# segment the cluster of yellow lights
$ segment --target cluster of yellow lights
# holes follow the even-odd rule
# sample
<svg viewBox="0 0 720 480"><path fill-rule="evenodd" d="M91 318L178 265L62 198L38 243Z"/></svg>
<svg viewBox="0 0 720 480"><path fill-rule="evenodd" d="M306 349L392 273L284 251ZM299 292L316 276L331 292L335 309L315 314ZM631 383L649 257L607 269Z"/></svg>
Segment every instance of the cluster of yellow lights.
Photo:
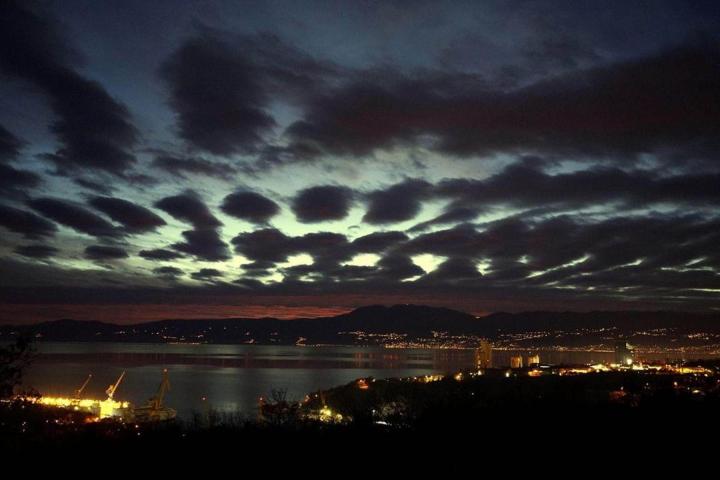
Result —
<svg viewBox="0 0 720 480"><path fill-rule="evenodd" d="M414 381L415 380L425 383L429 383L439 381L443 379L445 377L442 375L426 375L424 376L418 377L414 377Z"/></svg>
<svg viewBox="0 0 720 480"><path fill-rule="evenodd" d="M129 402L125 401L117 401L109 399L105 400L89 399L79 399L63 397L50 397L44 396L39 398L31 397L23 397L22 400L49 407L72 409L78 411L84 411L98 415L100 419L118 416L121 410L125 410L130 408Z"/></svg>
<svg viewBox="0 0 720 480"><path fill-rule="evenodd" d="M677 373L686 374L708 374L713 372L706 368L698 366L696 367L683 366L679 367L675 367L671 369Z"/></svg>
<svg viewBox="0 0 720 480"><path fill-rule="evenodd" d="M338 423L343 421L343 416L339 413L333 412L329 407L325 406L319 410L319 418L322 422L331 423Z"/></svg>

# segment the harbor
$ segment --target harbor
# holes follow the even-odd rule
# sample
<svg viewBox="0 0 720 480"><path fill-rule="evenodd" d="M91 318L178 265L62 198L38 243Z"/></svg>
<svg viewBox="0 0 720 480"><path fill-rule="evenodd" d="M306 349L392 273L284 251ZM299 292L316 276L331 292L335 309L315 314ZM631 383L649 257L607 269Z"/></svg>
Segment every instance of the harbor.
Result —
<svg viewBox="0 0 720 480"><path fill-rule="evenodd" d="M170 383L167 369L163 369L161 382L156 393L143 405L135 406L127 401L117 399L115 396L126 374L124 370L114 383L109 385L105 392L107 397L103 399L90 398L83 395L93 377L91 373L85 381L75 392L73 396L68 397L36 395L17 395L13 400L56 409L83 414L84 422L89 423L107 420L138 423L167 421L175 419L177 414L175 410L164 405L165 394L170 390Z"/></svg>

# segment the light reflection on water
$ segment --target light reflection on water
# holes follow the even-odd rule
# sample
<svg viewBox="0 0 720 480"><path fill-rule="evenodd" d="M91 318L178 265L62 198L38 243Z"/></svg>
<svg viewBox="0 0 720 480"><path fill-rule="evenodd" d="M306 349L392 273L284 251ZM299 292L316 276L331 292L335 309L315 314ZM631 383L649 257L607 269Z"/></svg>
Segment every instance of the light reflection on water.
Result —
<svg viewBox="0 0 720 480"><path fill-rule="evenodd" d="M360 377L372 376L380 378L450 372L473 366L473 352L468 350L436 350L386 349L379 347L307 347L285 346L90 343L39 343L38 357L27 373L24 384L48 396L70 396L92 372L93 378L86 390L87 397L104 398L104 391L125 369L127 373L115 396L139 405L156 391L162 368L170 371L171 390L165 399L168 405L178 410L179 415L186 418L194 411L203 411L207 406L226 411L240 411L249 415L255 415L258 398L269 394L272 389L287 389L289 399L300 399L310 392L347 383Z"/></svg>
<svg viewBox="0 0 720 480"><path fill-rule="evenodd" d="M172 388L166 399L168 405L176 409L181 417L188 418L193 411L202 411L210 406L223 411L239 411L249 415L255 415L258 398L269 394L272 389L287 389L288 399L301 399L309 392L344 384L360 377L384 378L454 372L473 367L475 353L471 350L421 349L385 349L381 347L307 347L285 346L94 343L39 343L39 356L26 375L25 384L48 396L70 396L92 372L93 378L86 390L87 397L104 398L104 390L125 370L127 374L115 397L139 405L156 392L162 368L169 369ZM542 363L569 364L608 362L613 360L612 352L540 352ZM492 356L497 367L509 364L509 357L517 352L495 350ZM651 360L662 360L667 357L661 355Z"/></svg>

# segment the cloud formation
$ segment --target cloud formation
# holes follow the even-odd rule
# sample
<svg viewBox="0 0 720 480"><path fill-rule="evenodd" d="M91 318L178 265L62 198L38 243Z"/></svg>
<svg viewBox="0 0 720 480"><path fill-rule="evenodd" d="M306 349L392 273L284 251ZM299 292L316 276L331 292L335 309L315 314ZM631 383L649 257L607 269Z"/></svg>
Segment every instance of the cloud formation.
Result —
<svg viewBox="0 0 720 480"><path fill-rule="evenodd" d="M299 221L305 223L314 223L344 219L348 214L352 204L352 199L353 195L351 190L345 187L327 185L325 186L316 186L301 190L292 201L292 209Z"/></svg>
<svg viewBox="0 0 720 480"><path fill-rule="evenodd" d="M70 228L78 232L97 237L118 237L122 235L122 231L117 228L103 218L76 204L55 198L43 197L30 200L26 204L42 215L60 224Z"/></svg>
<svg viewBox="0 0 720 480"><path fill-rule="evenodd" d="M129 254L122 248L113 246L99 245L92 245L85 248L85 257L91 260L98 261L117 260L127 258Z"/></svg>
<svg viewBox="0 0 720 480"><path fill-rule="evenodd" d="M98 210L104 213L113 220L123 225L129 233L140 233L152 231L166 224L164 220L153 212L146 208L123 199L110 197L101 197L97 196L89 199L89 204Z"/></svg>
<svg viewBox="0 0 720 480"><path fill-rule="evenodd" d="M62 146L58 150L45 156L61 174L68 174L76 170L95 169L118 175L124 175L136 162L132 150L137 140L138 132L132 123L127 108L112 97L100 84L81 75L75 67L73 60L77 55L64 39L64 32L59 31L57 23L39 15L22 4L11 0L3 3L0 18L0 70L8 75L26 82L42 92L57 117L49 126Z"/></svg>
<svg viewBox="0 0 720 480"><path fill-rule="evenodd" d="M238 191L225 197L221 206L222 211L228 215L254 223L265 223L280 212L280 207L272 200L262 195L255 192L245 191Z"/></svg>
<svg viewBox="0 0 720 480"><path fill-rule="evenodd" d="M31 239L52 236L57 229L55 224L31 212L6 205L0 205L0 225L13 232L19 233L26 238Z"/></svg>
<svg viewBox="0 0 720 480"><path fill-rule="evenodd" d="M237 169L226 163L212 161L201 158L184 158L167 155L159 155L152 162L153 167L160 169L172 175L185 179L191 178L194 175L204 175L229 180L237 173Z"/></svg>
<svg viewBox="0 0 720 480"><path fill-rule="evenodd" d="M383 224L396 223L412 219L419 213L423 200L427 198L431 192L431 186L428 182L418 179L409 179L386 189L373 191L367 195L368 201L368 208L363 220L368 223L375 224Z"/></svg>
<svg viewBox="0 0 720 480"><path fill-rule="evenodd" d="M338 16L311 3L269 4L258 10L225 5L223 19L185 4L132 7L144 20L135 23L98 4L8 1L0 6L0 298L5 302L210 303L321 304L327 307L374 302L433 302L466 309L585 308L717 309L719 288L720 120L720 17L715 6L660 3L651 9L622 2L604 5L601 14L588 16L584 5L548 2L419 4L410 9L364 7ZM309 36L302 25L314 25Z"/></svg>
<svg viewBox="0 0 720 480"><path fill-rule="evenodd" d="M303 118L287 129L295 144L312 146L324 155L365 156L377 150L413 144L427 138L431 149L461 157L505 153L536 154L578 158L610 158L630 163L645 152L672 158L678 154L706 162L715 161L712 152L717 149L719 114L715 106L720 100L720 53L709 43L699 42L667 50L651 57L623 61L565 74L513 90L492 90L482 80L463 74L407 75L397 72L377 78L366 75L314 100Z"/></svg>
<svg viewBox="0 0 720 480"><path fill-rule="evenodd" d="M222 225L220 221L214 216L197 193L190 191L181 194L164 198L155 203L156 207L164 211L177 219L190 224L199 229L206 228L216 228Z"/></svg>

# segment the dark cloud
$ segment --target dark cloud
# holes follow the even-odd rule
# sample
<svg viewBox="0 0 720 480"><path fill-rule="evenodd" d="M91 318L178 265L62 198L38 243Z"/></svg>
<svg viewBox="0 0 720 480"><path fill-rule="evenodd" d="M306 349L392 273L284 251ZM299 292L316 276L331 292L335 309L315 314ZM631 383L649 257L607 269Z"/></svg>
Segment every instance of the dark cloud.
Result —
<svg viewBox="0 0 720 480"><path fill-rule="evenodd" d="M243 255L252 260L259 261L274 262L282 262L286 261L288 256L298 252L293 238L286 235L279 230L274 228L267 228L245 233L239 234L230 241L234 246L235 252Z"/></svg>
<svg viewBox="0 0 720 480"><path fill-rule="evenodd" d="M333 64L320 61L286 44L277 36L270 34L238 35L231 36L203 27L199 34L188 40L170 56L161 68L161 75L170 89L170 104L177 115L180 135L194 148L218 155L254 152L278 159L276 155L268 153L267 135L277 124L268 111L270 104L280 98L292 103L301 104L325 89L328 83L342 74L342 69ZM292 148L292 155L301 153L302 148Z"/></svg>
<svg viewBox="0 0 720 480"><path fill-rule="evenodd" d="M222 224L210 211L199 195L191 191L188 191L182 194L166 197L155 203L155 206L176 218L192 225L197 229L210 229L220 227Z"/></svg>
<svg viewBox="0 0 720 480"><path fill-rule="evenodd" d="M300 191L292 201L292 209L299 221L305 223L313 223L343 219L348 215L352 202L352 191L345 187L327 185L311 187Z"/></svg>
<svg viewBox="0 0 720 480"><path fill-rule="evenodd" d="M78 205L67 201L51 198L44 197L35 199L28 201L29 206L44 216L81 233L97 237L117 237L123 233L101 217Z"/></svg>
<svg viewBox="0 0 720 480"><path fill-rule="evenodd" d="M146 250L141 250L138 255L147 260L160 261L168 261L177 259L183 257L183 255L175 251L161 248Z"/></svg>
<svg viewBox="0 0 720 480"><path fill-rule="evenodd" d="M85 258L96 261L117 260L127 258L128 254L123 248L112 246L96 245L92 245L85 248Z"/></svg>
<svg viewBox="0 0 720 480"><path fill-rule="evenodd" d="M447 213L433 221L439 224L441 220L471 218L473 210L467 210L468 206L485 207L494 204L501 204L522 207L536 207L546 205L577 207L607 203L616 203L634 207L660 203L697 205L717 205L720 200L720 173L691 173L672 175L662 175L652 170L623 170L618 168L598 167L566 173L548 174L536 165L525 162L519 162L509 166L501 172L484 180L461 179L445 180L435 187L435 194L456 199Z"/></svg>
<svg viewBox="0 0 720 480"><path fill-rule="evenodd" d="M700 42L649 57L625 61L554 77L516 90L494 92L478 81L458 81L458 74L441 74L441 79L420 75L387 74L378 78L367 75L314 101L303 119L292 125L287 132L297 145L308 145L329 155L367 155L374 151L429 140L432 148L440 152L463 156L521 152L568 156L574 159L605 157L630 160L645 152L686 161L698 159L714 162L720 123L720 111L713 106L720 104L720 63L717 49Z"/></svg>
<svg viewBox="0 0 720 480"><path fill-rule="evenodd" d="M18 233L29 239L53 236L57 229L55 224L45 219L30 212L5 205L0 205L0 225L11 231Z"/></svg>
<svg viewBox="0 0 720 480"><path fill-rule="evenodd" d="M397 231L388 231L386 232L375 232L355 239L351 245L355 253L378 253L405 241L409 238L405 233Z"/></svg>
<svg viewBox="0 0 720 480"><path fill-rule="evenodd" d="M169 31L154 11L138 11L147 22L115 25L112 33L83 29L76 8L8 0L0 6L0 70L3 113L0 128L0 248L0 297L4 300L159 303L262 300L272 305L297 301L332 303L351 296L356 303L388 295L397 303L442 301L461 308L472 302L478 311L501 307L513 309L623 307L717 309L720 265L720 163L720 54L710 7L665 6L650 10L626 5L593 7L589 23L586 6L524 2L488 7L472 29L475 7L419 7L415 19L436 21L419 42L417 22L399 26L397 40L366 37L368 18L375 21L377 12L334 27L310 46L312 57L271 34L237 34L215 30L216 23L188 26L188 8L178 6ZM300 235L284 223L278 194L302 224L347 220L355 204L366 207L362 226L347 226L352 235L304 228ZM254 224L227 243L216 210ZM159 74L176 131L155 124L167 114L157 105L151 82ZM168 239L154 234L132 247L124 239L161 229L171 219L185 231ZM431 254L439 267L425 273L412 259ZM82 233L95 237L78 265L67 253L88 244ZM250 260L231 274L228 264L203 264L233 260L233 252ZM130 50L139 52L117 69L98 59L119 58ZM379 256L371 267L349 264L359 253ZM139 262L154 261L143 271L119 261L137 253ZM142 114L142 138L123 102ZM269 26L296 42L298 33L284 24ZM265 20L251 15L252 32L262 30ZM328 49L341 29L348 43ZM406 231L384 231L409 221L417 224ZM203 262L185 271L178 258ZM296 19L300 24L318 15L311 9ZM306 265L288 261L299 255L313 257ZM87 64L68 38L88 53ZM91 19L103 8L82 8ZM262 176L295 161L293 168ZM64 24L45 14L55 9ZM157 204L142 201L154 191ZM457 30L461 16L468 28ZM142 157L134 158L142 139Z"/></svg>
<svg viewBox="0 0 720 480"><path fill-rule="evenodd" d="M99 194L108 195L114 190L112 185L102 181L98 179L93 179L85 177L73 177L73 182L77 185L83 188Z"/></svg>
<svg viewBox="0 0 720 480"><path fill-rule="evenodd" d="M23 145L22 141L9 131L2 125L0 125L0 162L4 162L13 159L17 157Z"/></svg>
<svg viewBox="0 0 720 480"><path fill-rule="evenodd" d="M327 265L334 265L342 261L349 260L352 254L349 243L344 235L330 232L316 232L293 238L293 247L296 253L306 253L312 256L316 267L323 267Z"/></svg>
<svg viewBox="0 0 720 480"><path fill-rule="evenodd" d="M476 280L481 276L476 263L472 259L464 258L450 258L439 265L437 269L431 272L421 280L426 283L449 282L454 282L458 280Z"/></svg>
<svg viewBox="0 0 720 480"><path fill-rule="evenodd" d="M191 278L196 280L203 281L213 280L223 276L222 272L216 269L210 268L203 268L195 272L191 273Z"/></svg>
<svg viewBox="0 0 720 480"><path fill-rule="evenodd" d="M54 256L60 251L56 248L48 245L36 244L30 245L22 245L15 248L14 252L19 255L30 258L43 259L49 258Z"/></svg>
<svg viewBox="0 0 720 480"><path fill-rule="evenodd" d="M75 55L67 46L55 23L26 8L18 2L5 1L0 8L0 43L3 47L0 51L0 69L7 74L30 83L44 93L58 118L51 125L51 129L61 143L61 148L56 152L45 157L56 165L59 173L65 174L76 169L90 168L121 175L134 165L135 159L131 150L137 139L137 131L130 121L130 115L125 107L109 95L107 91L98 83L83 77L73 67L72 60Z"/></svg>
<svg viewBox="0 0 720 480"><path fill-rule="evenodd" d="M163 266L165 267L160 267L153 269L153 273L158 276L169 279L173 279L184 274L183 270L175 267L169 266Z"/></svg>
<svg viewBox="0 0 720 480"><path fill-rule="evenodd" d="M226 180L231 180L237 172L236 168L226 163L198 158L183 158L166 155L160 155L155 158L152 163L153 167L160 169L175 176L186 179L195 175L204 175L218 178Z"/></svg>
<svg viewBox="0 0 720 480"><path fill-rule="evenodd" d="M401 183L396 184L386 189L373 191L367 195L368 203L368 209L363 219L366 223L381 224L396 223L412 219L420 212L423 200L427 199L431 192L432 187L427 181L416 179L409 179Z"/></svg>
<svg viewBox="0 0 720 480"><path fill-rule="evenodd" d="M521 54L528 69L535 73L548 73L577 68L601 59L601 55L595 47L587 42L578 32L574 31L575 25L569 23L558 21L557 15L552 15L547 12L540 12L530 18L531 32L521 49Z"/></svg>
<svg viewBox="0 0 720 480"><path fill-rule="evenodd" d="M378 263L378 265L381 269L381 276L387 280L401 280L411 278L426 273L423 269L417 265L407 256L395 254L391 254L383 257Z"/></svg>
<svg viewBox="0 0 720 480"><path fill-rule="evenodd" d="M427 283L453 279L472 280L473 267L480 261L489 262L488 273L475 276L475 286L488 285L510 289L531 286L549 289L591 287L595 290L615 294L618 288L634 287L639 290L670 287L666 281L679 281L673 288L713 288L718 274L706 268L714 269L718 261L717 248L710 246L720 239L717 220L708 220L696 215L675 216L657 215L642 217L616 217L601 221L589 221L569 216L561 216L543 220L529 220L507 219L484 225L479 230L467 224L450 229L418 236L401 247L401 251L409 254L426 253L451 258L436 271L422 280ZM636 273L635 280L626 275L628 270ZM705 287L696 287L704 282Z"/></svg>
<svg viewBox="0 0 720 480"><path fill-rule="evenodd" d="M280 207L273 201L262 195L255 192L245 191L238 191L225 197L221 206L222 211L228 215L254 223L265 223L271 218L279 213Z"/></svg>
<svg viewBox="0 0 720 480"><path fill-rule="evenodd" d="M381 253L402 244L408 237L401 232L376 232L349 242L344 235L328 232L317 232L295 237L288 236L276 229L265 229L238 235L232 240L236 253L242 254L254 263L242 265L246 275L259 277L269 274L273 267L277 267L291 256L299 254L309 254L313 259L313 264L280 267L286 282L290 283L304 277L313 278L317 283L347 280L370 280L383 281L414 276L423 272L402 254L396 255L389 255L385 261L380 261L378 267L343 265L354 256L361 253Z"/></svg>
<svg viewBox="0 0 720 480"><path fill-rule="evenodd" d="M142 233L154 230L166 224L164 220L153 212L146 208L126 200L112 197L98 197L90 198L89 202L93 207L102 212L115 221L122 224L129 233Z"/></svg>
<svg viewBox="0 0 720 480"><path fill-rule="evenodd" d="M21 197L27 195L28 190L37 187L41 182L40 176L32 172L17 169L11 166L0 163L0 193L9 197Z"/></svg>
<svg viewBox="0 0 720 480"><path fill-rule="evenodd" d="M349 260L353 253L351 246L344 235L328 232L318 232L296 237L287 236L278 229L269 228L240 234L231 240L236 252L256 262L263 269L271 268L273 264L287 261L289 256L304 253L311 255L314 260L314 268L321 268L330 264L335 266L338 262ZM250 268L244 264L245 269Z"/></svg>
<svg viewBox="0 0 720 480"><path fill-rule="evenodd" d="M445 212L430 220L418 224L409 229L409 232L417 232L424 231L433 226L438 225L443 225L470 222L478 216L479 212L477 207L473 208L464 206L457 206L458 201L456 204L449 207Z"/></svg>
<svg viewBox="0 0 720 480"><path fill-rule="evenodd" d="M233 243L250 257L256 258L253 264L243 266L243 278L236 283L238 290L229 289L223 293L234 298L241 293L276 295L369 295L381 293L416 298L456 298L460 301L480 297L482 305L504 305L526 310L541 301L545 305L571 305L587 308L614 305L678 308L677 295L696 307L714 305L708 289L716 289L720 283L717 269L720 265L720 226L717 221L694 215L649 214L641 217L616 217L603 220L566 216L544 219L505 219L476 226L464 225L416 237L391 246L375 267L342 266L337 251L346 249L347 242L342 235L323 233L291 238L269 228L262 237L253 232L242 235ZM280 268L285 280L272 285L257 281L291 253L311 250L316 263ZM430 253L448 258L434 271L426 273L410 259L416 253ZM213 295L220 291L183 290L179 295ZM260 238L273 243L262 251L254 241ZM485 264L483 275L476 268L480 260ZM71 277L66 281L75 285L79 280ZM152 293L137 293L151 299Z"/></svg>
<svg viewBox="0 0 720 480"><path fill-rule="evenodd" d="M262 142L264 134L275 126L275 121L264 109L268 97L256 74L254 65L225 42L209 36L202 36L189 40L166 61L162 68L162 75L170 88L170 103L177 115L180 136L196 148L217 155L224 155L255 150Z"/></svg>
<svg viewBox="0 0 720 480"><path fill-rule="evenodd" d="M173 244L172 248L180 252L189 254L199 259L210 261L220 261L229 259L230 255L226 244L222 239L217 229L223 224L216 218L198 195L191 190L179 195L163 198L154 205L180 220L191 224L195 229L182 232L185 241Z"/></svg>
<svg viewBox="0 0 720 480"><path fill-rule="evenodd" d="M226 244L215 229L196 229L182 232L185 241L173 244L171 247L178 251L192 255L199 259L209 261L220 261L227 260L231 258Z"/></svg>

